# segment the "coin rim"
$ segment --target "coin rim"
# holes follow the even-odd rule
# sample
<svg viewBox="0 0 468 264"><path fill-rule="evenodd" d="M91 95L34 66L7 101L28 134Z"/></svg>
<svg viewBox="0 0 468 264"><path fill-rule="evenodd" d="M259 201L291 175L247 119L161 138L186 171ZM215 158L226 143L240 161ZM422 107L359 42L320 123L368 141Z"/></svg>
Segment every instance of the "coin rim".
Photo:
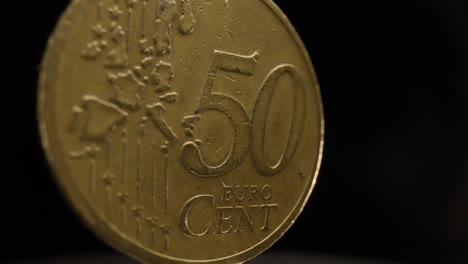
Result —
<svg viewBox="0 0 468 264"><path fill-rule="evenodd" d="M207 260L191 260L172 257L148 249L124 235L114 227L106 223L104 219L89 203L73 182L72 177L65 177L71 174L63 156L58 137L53 135L57 133L54 112L45 110L50 105L46 102L54 101L57 77L60 66L62 51L67 44L68 40L67 36L73 32L71 28L73 22L80 14L81 7L94 0L73 0L61 16L49 40L43 59L39 79L38 102L38 119L42 145L46 153L47 159L55 177L53 177L60 187L66 199L85 225L103 241L115 249L140 261L147 263L162 263L166 264L181 263L236 263L248 261L265 251L284 235L288 229L292 226L303 210L316 184L323 156L325 127L322 98L316 74L309 55L301 39L290 21L277 5L271 0L260 0L278 17L292 37L302 54L310 75L313 79L320 117L320 140L316 163L312 165L312 171L308 178L307 187L291 212L277 229L264 239L255 245L241 252L226 257Z"/></svg>

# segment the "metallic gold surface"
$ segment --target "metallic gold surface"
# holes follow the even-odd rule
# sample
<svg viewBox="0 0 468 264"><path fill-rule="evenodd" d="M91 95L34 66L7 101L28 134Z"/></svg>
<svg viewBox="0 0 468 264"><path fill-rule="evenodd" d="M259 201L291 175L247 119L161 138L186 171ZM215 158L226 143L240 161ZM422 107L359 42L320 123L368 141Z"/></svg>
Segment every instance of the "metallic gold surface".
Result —
<svg viewBox="0 0 468 264"><path fill-rule="evenodd" d="M323 145L323 118L319 87L307 53L292 26L278 8L268 0L74 0L61 19L49 43L42 67L39 96L39 115L43 144L61 187L86 224L102 239L117 249L143 262L152 263L237 263L245 261L263 252L286 232L303 208L315 184Z"/></svg>

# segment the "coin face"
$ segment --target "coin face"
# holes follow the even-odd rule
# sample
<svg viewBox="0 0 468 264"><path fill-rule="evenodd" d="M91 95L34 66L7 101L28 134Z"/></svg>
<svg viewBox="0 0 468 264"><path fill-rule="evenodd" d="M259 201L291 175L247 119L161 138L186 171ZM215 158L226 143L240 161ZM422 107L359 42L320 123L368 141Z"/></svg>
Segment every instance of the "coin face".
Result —
<svg viewBox="0 0 468 264"><path fill-rule="evenodd" d="M117 249L143 262L150 263L239 263L250 259L264 251L284 234L301 212L315 184L323 146L323 122L320 92L311 63L301 41L289 22L274 3L267 0L74 0L67 9L50 40L41 71L39 97L39 117L43 145L60 186L85 223L102 239Z"/></svg>

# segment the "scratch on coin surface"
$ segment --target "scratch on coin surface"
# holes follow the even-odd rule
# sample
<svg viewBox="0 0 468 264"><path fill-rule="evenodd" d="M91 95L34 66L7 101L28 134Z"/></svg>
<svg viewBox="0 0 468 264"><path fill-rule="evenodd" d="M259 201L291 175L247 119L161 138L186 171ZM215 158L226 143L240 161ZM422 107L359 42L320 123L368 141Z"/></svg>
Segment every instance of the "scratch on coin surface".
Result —
<svg viewBox="0 0 468 264"><path fill-rule="evenodd" d="M222 76L229 80L236 83L239 83L239 81L234 78L230 76L228 76L228 75L223 73L222 75L224 75Z"/></svg>
<svg viewBox="0 0 468 264"><path fill-rule="evenodd" d="M182 63L185 68L185 62L182 57L178 57L177 60Z"/></svg>

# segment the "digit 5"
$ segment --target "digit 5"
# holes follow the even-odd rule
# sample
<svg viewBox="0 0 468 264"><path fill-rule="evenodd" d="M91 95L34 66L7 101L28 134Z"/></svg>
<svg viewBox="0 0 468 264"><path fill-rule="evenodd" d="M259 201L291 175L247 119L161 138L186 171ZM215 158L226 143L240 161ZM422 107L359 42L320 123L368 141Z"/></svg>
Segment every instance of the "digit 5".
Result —
<svg viewBox="0 0 468 264"><path fill-rule="evenodd" d="M218 51L215 50L208 75L203 87L201 98L195 114L200 115L209 111L216 111L225 115L230 121L234 130L234 142L229 155L219 166L208 166L204 161L199 147L194 141L186 142L182 148L181 159L182 164L187 170L196 175L202 177L213 177L222 175L231 171L237 167L244 159L249 149L251 137L250 120L245 108L235 99L226 95L212 92L215 81L219 71L223 71L242 74L249 76L253 75L258 60L259 54L256 52L249 56L245 56Z"/></svg>

